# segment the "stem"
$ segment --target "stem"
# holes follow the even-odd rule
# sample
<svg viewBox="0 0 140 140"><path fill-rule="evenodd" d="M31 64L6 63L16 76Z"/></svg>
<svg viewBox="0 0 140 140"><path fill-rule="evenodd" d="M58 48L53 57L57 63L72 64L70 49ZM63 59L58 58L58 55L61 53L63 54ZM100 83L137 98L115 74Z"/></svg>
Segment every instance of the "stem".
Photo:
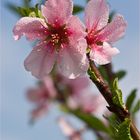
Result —
<svg viewBox="0 0 140 140"><path fill-rule="evenodd" d="M132 121L130 125L131 134L134 139L135 140L140 140L140 133Z"/></svg>
<svg viewBox="0 0 140 140"><path fill-rule="evenodd" d="M110 89L108 84L105 82L103 78L93 61L90 58L88 53L87 55L89 62L91 71L93 71L96 77L97 78L94 78L90 76L90 78L97 87L100 92L103 96L109 105L109 107L107 107L110 111L116 114L121 121L124 121L126 117L127 118L130 118L130 114L126 108L124 107L125 108L121 108L114 104L112 98L112 93ZM134 140L140 140L140 134L133 122L131 120L130 128L131 134Z"/></svg>

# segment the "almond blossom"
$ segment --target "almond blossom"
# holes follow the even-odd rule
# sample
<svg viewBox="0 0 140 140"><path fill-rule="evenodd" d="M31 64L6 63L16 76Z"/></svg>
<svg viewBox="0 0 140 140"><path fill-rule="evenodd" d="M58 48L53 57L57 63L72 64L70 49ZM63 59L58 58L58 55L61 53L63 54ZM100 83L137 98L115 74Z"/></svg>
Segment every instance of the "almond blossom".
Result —
<svg viewBox="0 0 140 140"><path fill-rule="evenodd" d="M35 107L32 111L31 113L32 119L33 121L41 117L48 112L49 107L54 98L56 97L57 93L52 80L49 76L47 77L45 77L43 81L37 86L39 87L34 88L30 88L27 92L27 99L35 105Z"/></svg>
<svg viewBox="0 0 140 140"><path fill-rule="evenodd" d="M26 59L24 63L26 70L31 72L34 76L40 79L42 79L46 74L50 73L53 68L54 64L56 63L58 69L61 73L69 78L73 79L87 72L88 66L86 55L86 50L87 44L85 39L84 39L86 35L85 28L81 22L78 17L72 15L73 5L72 0L47 0L45 4L41 8L41 12L44 18L28 17L24 17L19 20L16 24L13 30L15 40L19 40L22 35L26 36L28 40L32 41L33 40L39 40L38 44L35 46L30 54Z"/></svg>
<svg viewBox="0 0 140 140"><path fill-rule="evenodd" d="M96 63L101 65L106 64L111 62L112 56L113 56L119 53L119 51L117 48L113 48L111 47L114 42L118 40L124 35L126 27L126 22L122 16L118 14L115 16L111 23L108 23L109 15L109 7L106 1L107 0L90 0L87 5L85 11L85 20L88 34L86 38L87 40L88 45L91 50L90 53L90 58L96 62Z"/></svg>

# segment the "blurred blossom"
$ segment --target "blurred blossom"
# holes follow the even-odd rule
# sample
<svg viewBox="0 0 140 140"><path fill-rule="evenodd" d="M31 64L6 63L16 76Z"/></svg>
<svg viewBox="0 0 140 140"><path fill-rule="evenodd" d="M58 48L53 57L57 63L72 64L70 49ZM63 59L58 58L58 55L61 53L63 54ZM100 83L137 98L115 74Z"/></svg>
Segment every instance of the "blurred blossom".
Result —
<svg viewBox="0 0 140 140"><path fill-rule="evenodd" d="M60 74L58 76L59 78L58 79L59 83L58 83L60 87L63 86L67 87L67 92L69 92L69 94L77 94L83 92L83 90L84 90L89 87L90 81L88 78L89 77L79 77L75 79L69 79L65 77Z"/></svg>
<svg viewBox="0 0 140 140"><path fill-rule="evenodd" d="M68 78L73 79L81 75L85 74L88 68L88 63L86 55L86 51L87 45L85 38L86 34L84 26L78 17L72 15L73 5L73 4L72 0L66 0L68 1L60 0L49 0L44 3L46 4L41 6L41 12L44 18L28 17L24 17L19 20L16 24L13 30L15 40L19 40L22 35L25 35L29 41L38 39L40 42L35 46L30 54L26 59L24 63L26 70L31 72L34 76L40 79L44 78L45 76L51 72L55 63L57 62L57 66L59 71Z"/></svg>
<svg viewBox="0 0 140 140"><path fill-rule="evenodd" d="M91 59L95 61L98 64L103 65L111 62L112 57L120 52L119 51L117 48L112 48L112 43L113 43L120 39L124 35L126 27L126 22L122 16L118 14L115 16L111 23L108 23L109 15L109 7L106 1L107 0L90 0L87 5L85 11L85 20L88 33L87 37L86 37L88 45L89 45L90 49L91 49L90 54Z"/></svg>
<svg viewBox="0 0 140 140"><path fill-rule="evenodd" d="M35 105L35 109L33 109L32 114L32 118L35 119L36 119L44 115L48 111L50 104L51 103L55 103L53 102L58 101L59 103L63 103L68 100L67 99L75 97L75 96L78 97L81 92L82 94L84 90L88 88L89 84L89 79L86 77L81 77L71 80L73 79L69 79L58 73L55 73L55 77L54 75L53 78L50 76L45 77L43 81L40 81L37 87L28 89L27 96L28 100L34 104Z"/></svg>
<svg viewBox="0 0 140 140"><path fill-rule="evenodd" d="M47 113L49 106L53 99L56 97L57 93L57 92L55 88L52 80L51 77L47 76L48 77L45 77L43 81L39 83L37 87L33 88L30 88L27 92L27 97L30 102L31 102L35 105L35 109L33 109L32 114L31 112L32 116L32 119L35 120L37 119L46 113Z"/></svg>
<svg viewBox="0 0 140 140"><path fill-rule="evenodd" d="M86 77L80 77L76 79L69 79L58 73L55 73L55 75L53 75L53 79L51 76L47 76L44 80L40 82L36 88L31 88L28 90L27 97L29 101L33 103L36 107L35 108L32 112L32 118L35 119L36 119L42 116L46 113L47 113L50 105L50 103L55 103L55 101L56 101L61 104L62 103L67 104L67 106L71 109L82 109L84 112L96 115L101 117L106 111L106 106L107 104L103 97L100 95L98 95L91 93L88 92L88 88L90 83L89 79Z"/></svg>
<svg viewBox="0 0 140 140"><path fill-rule="evenodd" d="M60 117L58 120L58 123L62 131L65 135L67 137L68 137L69 140L82 140L82 133L85 129L85 128L78 130L73 127L70 122L67 121L64 117Z"/></svg>
<svg viewBox="0 0 140 140"><path fill-rule="evenodd" d="M84 112L93 114L97 116L101 116L100 117L106 112L106 106L107 104L104 98L100 94L98 95L90 93L78 93L80 94L75 94L69 97L68 102L68 106L73 109L77 109L79 108L83 110Z"/></svg>

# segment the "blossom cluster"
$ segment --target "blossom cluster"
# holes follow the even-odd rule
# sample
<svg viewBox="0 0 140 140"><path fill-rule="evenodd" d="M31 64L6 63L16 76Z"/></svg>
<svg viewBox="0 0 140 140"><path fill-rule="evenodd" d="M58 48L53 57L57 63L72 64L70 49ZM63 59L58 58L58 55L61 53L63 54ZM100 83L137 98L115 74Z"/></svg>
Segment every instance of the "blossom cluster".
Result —
<svg viewBox="0 0 140 140"><path fill-rule="evenodd" d="M13 30L15 40L18 40L22 35L26 36L29 41L38 40L37 44L26 59L24 63L26 70L31 72L34 76L42 80L46 75L50 73L55 65L59 71L61 73L68 78L73 79L77 77L85 74L88 70L89 64L87 57L87 49L91 60L95 62L100 65L110 63L113 56L119 53L119 49L111 47L113 43L118 40L124 35L126 27L126 22L123 17L119 14L116 15L110 23L108 22L109 16L109 7L106 0L90 0L87 5L85 9L85 24L83 24L77 16L72 15L73 8L73 4L72 0L47 0L41 7L42 18L32 17L24 17L19 20L16 24Z"/></svg>
<svg viewBox="0 0 140 140"><path fill-rule="evenodd" d="M60 104L64 104L73 110L79 109L87 113L96 115L101 117L102 114L99 113L104 112L105 112L106 108L106 103L102 96L91 92L87 93L90 83L89 79L86 77L81 77L74 79L68 79L63 76L64 75L56 74L54 79L50 76L45 77L44 80L40 81L41 82L37 86L33 88L29 88L27 92L27 99L36 106L35 107L31 112L32 120L36 120L41 117L45 115L48 111L52 104L56 103L54 102L59 102ZM94 99L94 103L93 101Z"/></svg>
<svg viewBox="0 0 140 140"><path fill-rule="evenodd" d="M123 138L132 139L131 134L133 131L134 139L139 139L137 131L131 120L131 112L132 114L132 121L134 115L138 109L139 101L135 105L133 110L131 109L135 96L135 90L129 95L126 102L126 107L122 99L122 92L118 85L118 79L121 79L125 75L125 71L113 72L111 65L107 65L106 64L110 63L113 57L119 53L119 50L112 45L124 36L127 24L122 15L119 14L113 15L110 19L109 6L106 0L88 0L85 9L84 24L78 17L73 14L73 0L46 0L45 4L40 7L37 4L36 7L28 7L26 17L22 17L15 25L13 31L15 40L19 40L24 35L30 41L36 41L36 44L24 62L25 69L30 72L34 76L40 80L37 87L31 88L27 91L27 99L35 106L31 112L31 120L34 121L46 114L52 104L59 105L63 110L72 114L87 124L80 129L76 129L63 117L58 118L58 122L63 133L67 136L69 140L82 140L82 135L88 128L94 131L96 135L99 139L125 139ZM90 78L104 97L105 101L101 95L96 95L86 89L89 85L89 79L83 77L87 72ZM106 112L106 104L105 99L109 105L108 109L115 114L113 114ZM104 114L107 121L105 121L98 118ZM20 12L26 11L26 8L20 8ZM98 66L99 65L105 65L107 66Z"/></svg>
<svg viewBox="0 0 140 140"><path fill-rule="evenodd" d="M53 79L53 76L48 76L43 79L45 80L40 81L36 87L30 88L28 89L26 94L28 101L34 105L33 111L32 109L31 112L31 122L35 122L36 121L42 117L48 114L49 110L51 110L52 109L54 105L65 107L65 105L68 109L73 110L80 110L85 113L88 114L98 117L102 119L103 123L107 124L106 123L105 119L102 118L103 114L109 115L108 114L106 110L106 103L102 96L89 91L88 89L90 85L90 80L86 77L81 77L74 79L69 79L58 73L55 73L55 77ZM84 126L78 130L63 116L62 116L58 118L58 123L61 129L65 136L69 138L69 140L81 140L82 138L82 134L88 130L85 126Z"/></svg>

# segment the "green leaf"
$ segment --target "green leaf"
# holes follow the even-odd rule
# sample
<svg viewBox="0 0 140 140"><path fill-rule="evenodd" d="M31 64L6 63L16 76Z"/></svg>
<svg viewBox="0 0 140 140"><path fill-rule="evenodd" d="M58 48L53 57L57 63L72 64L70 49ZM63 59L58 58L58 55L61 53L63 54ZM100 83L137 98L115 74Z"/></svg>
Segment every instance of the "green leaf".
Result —
<svg viewBox="0 0 140 140"><path fill-rule="evenodd" d="M108 23L110 23L113 19L114 16L116 12L114 11L113 11L109 14L109 18Z"/></svg>
<svg viewBox="0 0 140 140"><path fill-rule="evenodd" d="M114 114L113 114L110 116L105 118L108 120L110 128L112 133L111 134L111 138L112 136L113 140L133 140L131 136L130 130L130 126L131 120L127 118L124 120L126 121L120 122L120 120L116 118L119 118Z"/></svg>
<svg viewBox="0 0 140 140"><path fill-rule="evenodd" d="M37 17L42 18L41 12L40 11L38 7L39 7L39 4L36 4L35 7L19 7L17 8L17 12L18 12L20 16L25 17L26 16L33 17Z"/></svg>
<svg viewBox="0 0 140 140"><path fill-rule="evenodd" d="M30 7L30 4L31 0L23 0L23 5L26 7Z"/></svg>
<svg viewBox="0 0 140 140"><path fill-rule="evenodd" d="M101 132L109 133L109 130L104 124L101 120L94 116L89 114L84 113L78 110L74 111L71 112L81 120L85 122L88 126L98 131L103 131Z"/></svg>
<svg viewBox="0 0 140 140"><path fill-rule="evenodd" d="M31 13L30 12L28 8L21 7L17 7L19 15L23 17L27 16Z"/></svg>
<svg viewBox="0 0 140 140"><path fill-rule="evenodd" d="M91 69L90 67L87 72L90 77L90 79L92 79L96 81L98 80L97 76L96 75Z"/></svg>
<svg viewBox="0 0 140 140"><path fill-rule="evenodd" d="M109 78L105 69L104 66L99 66L98 69L105 80L109 83Z"/></svg>
<svg viewBox="0 0 140 140"><path fill-rule="evenodd" d="M29 15L29 17L36 17L36 13L35 12L31 12Z"/></svg>
<svg viewBox="0 0 140 140"><path fill-rule="evenodd" d="M9 10L15 14L17 14L19 16L18 10L16 5L15 7L15 4L9 3L8 4L7 2L6 6Z"/></svg>
<svg viewBox="0 0 140 140"><path fill-rule="evenodd" d="M119 90L118 83L118 78L116 78L113 83L113 103L117 105L119 107L124 108L124 105L122 97L122 92L120 88Z"/></svg>
<svg viewBox="0 0 140 140"><path fill-rule="evenodd" d="M108 121L110 126L112 129L116 129L119 123L118 117L113 113L111 115L106 117L105 115L104 118Z"/></svg>
<svg viewBox="0 0 140 140"><path fill-rule="evenodd" d="M140 99L139 99L134 107L132 111L132 113L134 116L136 112L137 113L140 109Z"/></svg>
<svg viewBox="0 0 140 140"><path fill-rule="evenodd" d="M132 107L134 101L136 97L136 95L137 89L133 89L135 90L132 90L128 97L127 96L126 105L127 109L130 111Z"/></svg>
<svg viewBox="0 0 140 140"><path fill-rule="evenodd" d="M116 78L117 76L119 81L120 80L125 77L126 73L126 71L122 70L118 71L116 74Z"/></svg>
<svg viewBox="0 0 140 140"><path fill-rule="evenodd" d="M6 6L7 8L19 16L26 16L27 15L27 13L25 13L25 9L30 7L30 2L31 0L22 0L22 2L23 4L22 4L23 6L19 8L18 6L13 3L6 3ZM23 7L24 7L24 8ZM23 8L23 9L22 9Z"/></svg>
<svg viewBox="0 0 140 140"><path fill-rule="evenodd" d="M27 16L32 17L36 17L43 18L40 10L39 9L39 4L37 4L33 7L29 7L31 6L27 3L30 3L31 0L24 0L23 2L23 6L22 7L20 6L16 6L15 4L9 3L6 4L6 7L10 10L16 14L21 17L26 17Z"/></svg>
<svg viewBox="0 0 140 140"><path fill-rule="evenodd" d="M131 121L129 119L125 119L125 121L121 123L118 127L116 132L115 133L115 139L118 140L133 140L131 136L130 129L130 125Z"/></svg>
<svg viewBox="0 0 140 140"><path fill-rule="evenodd" d="M73 14L76 14L81 12L85 9L83 7L78 5L74 5L73 12Z"/></svg>

